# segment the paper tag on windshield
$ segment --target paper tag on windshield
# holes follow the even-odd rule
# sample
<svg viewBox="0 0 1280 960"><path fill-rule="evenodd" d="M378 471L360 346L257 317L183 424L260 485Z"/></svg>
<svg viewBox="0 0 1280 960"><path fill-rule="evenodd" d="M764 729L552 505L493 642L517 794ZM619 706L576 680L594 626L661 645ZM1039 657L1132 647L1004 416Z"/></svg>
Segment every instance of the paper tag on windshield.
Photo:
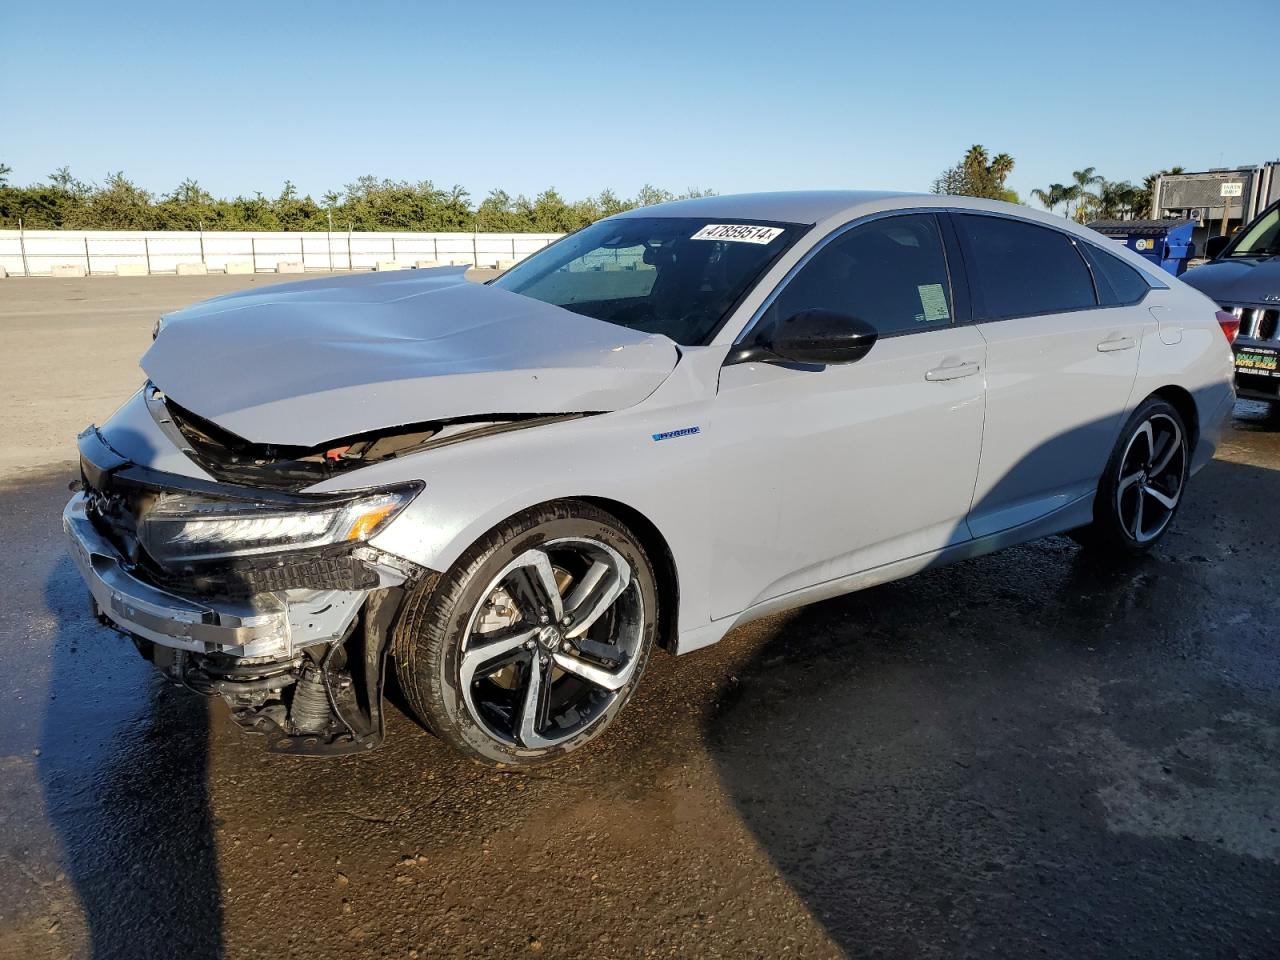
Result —
<svg viewBox="0 0 1280 960"><path fill-rule="evenodd" d="M782 228L753 225L733 224L708 224L691 236L692 240L708 240L768 244L783 232Z"/></svg>
<svg viewBox="0 0 1280 960"><path fill-rule="evenodd" d="M941 284L918 285L918 290L923 310L923 318L925 322L933 322L949 319L949 310L944 289Z"/></svg>

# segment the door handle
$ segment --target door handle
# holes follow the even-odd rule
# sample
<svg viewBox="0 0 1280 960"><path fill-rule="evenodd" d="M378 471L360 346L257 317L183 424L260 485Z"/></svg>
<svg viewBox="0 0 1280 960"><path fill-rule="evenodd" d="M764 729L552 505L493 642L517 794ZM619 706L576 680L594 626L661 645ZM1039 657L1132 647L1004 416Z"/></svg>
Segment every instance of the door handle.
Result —
<svg viewBox="0 0 1280 960"><path fill-rule="evenodd" d="M1133 337L1113 337L1102 341L1097 344L1097 350L1100 352L1111 352L1131 349L1136 346L1136 339Z"/></svg>
<svg viewBox="0 0 1280 960"><path fill-rule="evenodd" d="M966 362L941 366L927 371L924 376L927 381L936 382L958 379L974 375L979 372L980 366L978 362Z"/></svg>

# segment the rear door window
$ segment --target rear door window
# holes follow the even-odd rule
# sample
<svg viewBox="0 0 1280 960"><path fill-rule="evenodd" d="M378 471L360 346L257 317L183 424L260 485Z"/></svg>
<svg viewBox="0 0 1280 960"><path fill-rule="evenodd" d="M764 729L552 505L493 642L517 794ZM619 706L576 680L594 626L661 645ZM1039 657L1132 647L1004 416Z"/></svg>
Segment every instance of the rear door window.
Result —
<svg viewBox="0 0 1280 960"><path fill-rule="evenodd" d="M1100 297L1105 305L1126 305L1139 303L1152 287L1139 271L1112 254L1096 246L1083 243L1082 247L1094 268Z"/></svg>
<svg viewBox="0 0 1280 960"><path fill-rule="evenodd" d="M1058 230L1008 218L957 213L954 221L965 245L966 266L975 294L975 320L993 320L1070 311L1098 306L1098 302L1091 274L1073 238Z"/></svg>

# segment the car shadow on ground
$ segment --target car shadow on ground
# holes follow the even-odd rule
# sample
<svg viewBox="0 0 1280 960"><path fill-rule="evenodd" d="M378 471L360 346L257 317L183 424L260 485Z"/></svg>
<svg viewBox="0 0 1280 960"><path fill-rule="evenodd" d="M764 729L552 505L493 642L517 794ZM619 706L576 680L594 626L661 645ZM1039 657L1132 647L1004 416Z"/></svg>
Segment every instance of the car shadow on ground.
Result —
<svg viewBox="0 0 1280 960"><path fill-rule="evenodd" d="M1241 573L1270 569L1280 548L1280 532L1249 507L1280 491L1280 472L1216 461L1199 476L1175 527L1153 555L1118 565L1104 564L1066 538L1051 538L802 609L781 624L712 712L706 734L725 789L761 846L836 943L855 956L1140 956L1271 956L1280 924L1280 822L1274 806L1280 783L1274 760L1280 737L1280 654L1272 626L1280 615L1274 590L1241 601Z"/></svg>
<svg viewBox="0 0 1280 960"><path fill-rule="evenodd" d="M221 892L206 781L209 710L205 700L166 683L133 649L129 641L98 626L89 615L85 588L71 560L63 555L46 582L45 607L57 620L37 770L45 794L46 814L67 853L63 866L77 893L90 939L89 954L95 958L174 957L196 960L223 956Z"/></svg>
<svg viewBox="0 0 1280 960"><path fill-rule="evenodd" d="M854 954L925 955L1203 956L1228 943L1237 954L1266 956L1279 930L1280 843L1274 811L1280 776L1273 761L1280 741L1274 590L1241 591L1241 582L1271 570L1280 536L1252 506L1274 498L1280 473L1217 461L1195 479L1185 511L1153 557L1120 567L1102 567L1064 538L1050 538L777 617L772 638L708 680L735 673L703 728L726 797L783 877L837 944ZM319 762L265 757L237 731L233 750L221 750L206 701L168 684L121 638L91 621L76 568L61 554L32 583L53 638L37 775L90 931L92 956L215 958L224 954L226 913L272 924L277 945L296 921L295 903L314 903L393 927L411 915L446 924L439 900L407 900L395 872L399 857L445 846L476 851L504 829L555 808L641 788L672 763L656 709L646 730L629 723L585 757L534 775L492 774L451 755L406 720L376 756ZM222 850L224 869L244 887L224 903L211 802L210 748L230 784L242 846ZM510 885L505 858L481 856L431 883L473 912L477 877ZM692 689L698 663L652 666L641 695L666 681L696 717L708 684ZM272 834L294 841L301 875L267 863ZM66 495L50 487L49 506Z"/></svg>

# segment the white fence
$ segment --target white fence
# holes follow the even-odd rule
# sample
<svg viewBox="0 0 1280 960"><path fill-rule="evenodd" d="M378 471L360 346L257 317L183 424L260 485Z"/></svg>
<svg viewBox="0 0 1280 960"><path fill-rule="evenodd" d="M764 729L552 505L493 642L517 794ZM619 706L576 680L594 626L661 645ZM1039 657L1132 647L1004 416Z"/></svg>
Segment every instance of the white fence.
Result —
<svg viewBox="0 0 1280 960"><path fill-rule="evenodd" d="M231 269L276 272L279 264L302 264L307 271L370 269L389 260L410 268L420 261L495 266L504 261L518 261L559 238L562 234L495 233L285 232L76 231L72 230L28 231L0 230L0 267L10 276L51 275L56 267L80 268L87 275L114 275L118 273L174 274L182 264L201 265L211 273Z"/></svg>

